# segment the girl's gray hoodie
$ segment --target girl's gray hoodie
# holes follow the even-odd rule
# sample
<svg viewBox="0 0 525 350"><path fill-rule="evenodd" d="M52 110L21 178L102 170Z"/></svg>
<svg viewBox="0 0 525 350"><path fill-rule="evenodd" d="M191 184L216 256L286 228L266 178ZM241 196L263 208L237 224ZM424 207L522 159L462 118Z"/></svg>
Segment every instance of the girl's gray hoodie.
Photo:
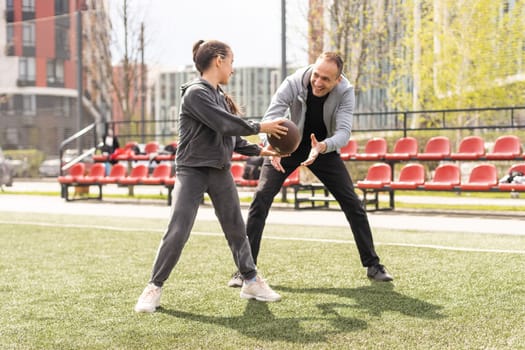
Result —
<svg viewBox="0 0 525 350"><path fill-rule="evenodd" d="M201 78L197 78L181 87L181 105L179 117L179 139L176 157L176 166L198 167L229 168L233 151L248 156L260 155L261 147L247 141L239 136L259 134L261 124L245 120L238 116L228 112L228 107L223 93L212 86L205 80Z"/></svg>

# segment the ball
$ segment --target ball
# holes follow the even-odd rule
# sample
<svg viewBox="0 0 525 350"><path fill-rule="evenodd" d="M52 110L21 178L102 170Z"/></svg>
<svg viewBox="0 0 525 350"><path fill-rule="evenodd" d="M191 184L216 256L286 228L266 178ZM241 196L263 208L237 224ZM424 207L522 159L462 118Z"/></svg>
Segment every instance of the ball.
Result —
<svg viewBox="0 0 525 350"><path fill-rule="evenodd" d="M268 143L272 146L274 150L281 154L289 154L294 152L298 147L301 140L301 136L298 128L295 123L288 119L286 119L281 125L288 128L286 135L280 135L280 139L271 135L268 135Z"/></svg>

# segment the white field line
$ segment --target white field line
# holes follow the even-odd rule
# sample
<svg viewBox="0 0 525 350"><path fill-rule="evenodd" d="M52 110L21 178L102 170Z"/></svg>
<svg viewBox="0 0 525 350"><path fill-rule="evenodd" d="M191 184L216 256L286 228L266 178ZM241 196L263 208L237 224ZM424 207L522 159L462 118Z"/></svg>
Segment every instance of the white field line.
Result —
<svg viewBox="0 0 525 350"><path fill-rule="evenodd" d="M458 247L435 245L386 242L375 242L375 245L404 247L417 248L423 248L439 250L459 251L470 252L498 253L515 254L525 255L525 250L492 249L488 249L465 247ZM146 231L151 232L164 232L164 230L130 228L126 227L92 225L78 224L61 224L41 222L19 221L6 221L0 220L0 224L23 225L31 225L47 227L80 228L95 229L128 232L142 232ZM263 237L265 239L291 241L297 241L342 244L355 244L354 241L334 239L308 238L292 237L284 237L267 235ZM204 236L215 236L222 237L223 233L209 232L192 232L193 235Z"/></svg>

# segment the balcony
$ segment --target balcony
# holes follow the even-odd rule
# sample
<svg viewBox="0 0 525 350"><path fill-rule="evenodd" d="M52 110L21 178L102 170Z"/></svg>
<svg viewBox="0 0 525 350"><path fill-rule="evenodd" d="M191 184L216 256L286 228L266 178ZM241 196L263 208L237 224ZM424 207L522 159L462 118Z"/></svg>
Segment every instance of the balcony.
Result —
<svg viewBox="0 0 525 350"><path fill-rule="evenodd" d="M21 78L17 79L17 85L18 87L35 86L35 80L29 80L25 78Z"/></svg>

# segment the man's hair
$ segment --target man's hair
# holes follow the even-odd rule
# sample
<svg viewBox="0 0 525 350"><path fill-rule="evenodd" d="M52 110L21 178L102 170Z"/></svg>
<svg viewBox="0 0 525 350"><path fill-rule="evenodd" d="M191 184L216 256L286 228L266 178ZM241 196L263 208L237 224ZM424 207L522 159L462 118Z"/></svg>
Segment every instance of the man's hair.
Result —
<svg viewBox="0 0 525 350"><path fill-rule="evenodd" d="M319 55L318 59L320 60L324 60L329 61L335 63L338 69L338 76L342 74L343 73L343 69L344 63L341 57L338 53L334 52L324 52Z"/></svg>

